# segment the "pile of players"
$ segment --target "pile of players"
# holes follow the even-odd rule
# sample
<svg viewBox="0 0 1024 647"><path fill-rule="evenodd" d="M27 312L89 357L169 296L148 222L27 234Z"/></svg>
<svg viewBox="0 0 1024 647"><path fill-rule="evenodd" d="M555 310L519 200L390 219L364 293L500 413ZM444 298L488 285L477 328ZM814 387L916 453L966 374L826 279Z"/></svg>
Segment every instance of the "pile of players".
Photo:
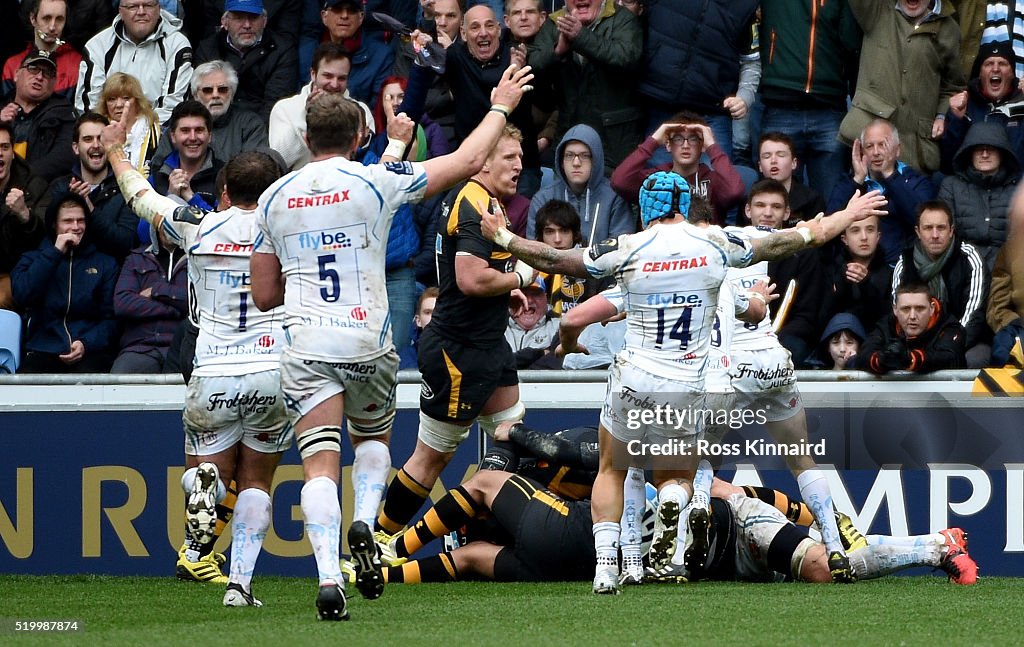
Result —
<svg viewBox="0 0 1024 647"><path fill-rule="evenodd" d="M284 176L273 156L258 152L237 155L227 166L220 213L204 213L159 195L124 156L125 119L104 127L101 139L122 192L134 211L189 252L189 298L200 330L185 404L187 538L178 560L178 575L226 583L225 606L261 606L251 591L254 566L271 521L270 485L275 467L294 437L305 469L301 505L318 572L317 612L323 621L349 618L339 554L342 520L338 494L343 417L355 451L352 473L355 508L347 534L357 590L368 599L380 598L386 582L471 572L515 580L551 577L532 560L525 537L511 551L474 542L434 560L383 568L381 547L410 554L439 526L430 515L450 521L488 509L499 519L543 513L547 522L520 524L541 531L568 520L593 533L594 556L575 575L594 573L594 592L617 592L620 585L619 542L624 517L629 548L622 581L697 579L733 543L717 541L754 503L730 495L730 512L712 500L711 464L653 466L659 501L650 573L644 574L636 524L643 498L642 480L634 470L625 518L623 445L632 438L620 393L626 390L663 394L676 410L703 405L711 334L727 267L745 267L827 242L857 219L878 214L885 201L877 192L854 196L845 210L790 230L770 233L729 231L695 222L686 181L671 173L657 173L644 182L641 195L642 232L564 252L511 235L497 197L514 188L522 167L521 133L505 123L533 79L529 69L512 65L491 94L491 108L455 153L420 163L401 162L415 125L402 114L388 125L389 144L380 164L364 165L349 160L361 140L362 114L358 104L339 95L316 96L306 106L307 139L313 162ZM582 478L573 504L522 476L488 470L461 486L401 538L393 535L409 525L474 421L490 436L524 418L514 359L503 337L509 304L520 304L538 269L574 276L615 276L617 291L573 309L562 323L565 351L574 350L573 325L627 313L626 347L611 370L592 483ZM445 198L438 224L437 261L440 288L432 320L420 339L421 405L417 448L386 489L398 359L391 342L383 267L390 220L399 207L459 184ZM781 515L763 530L764 539L784 534L792 545L793 576L850 581L885 571L878 547L843 546L824 477L811 465L795 465L804 498L823 534L824 546L795 538ZM736 291L718 310L722 328L732 328L728 314L762 326L772 290L762 285ZM975 574L959 532L944 539L922 540L934 554L925 562L948 569L964 582ZM230 577L224 578L211 542L232 480L235 490ZM778 436L807 435L797 396L771 421ZM697 293L701 297L685 306L631 298L633 293ZM796 392L762 394L755 384L739 386L722 377L721 396L735 391L778 402ZM676 437L680 431L651 426L639 431L640 440ZM698 272L695 264L661 263L680 258L705 258ZM784 361L782 349L751 361ZM683 271L647 272L649 262ZM704 430L682 429L687 439Z"/></svg>

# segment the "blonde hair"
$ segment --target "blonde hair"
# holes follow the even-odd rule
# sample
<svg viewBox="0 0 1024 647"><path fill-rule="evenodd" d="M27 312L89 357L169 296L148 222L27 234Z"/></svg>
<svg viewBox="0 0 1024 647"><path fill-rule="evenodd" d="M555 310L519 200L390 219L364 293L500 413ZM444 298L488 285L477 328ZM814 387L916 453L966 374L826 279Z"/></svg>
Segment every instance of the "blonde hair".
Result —
<svg viewBox="0 0 1024 647"><path fill-rule="evenodd" d="M159 124L159 120L152 104L143 92L141 84L134 76L121 72L117 72L108 77L102 88L99 102L96 108L97 112L109 118L111 117L107 110L107 100L123 96L131 97L135 105L135 111L137 115L146 117L150 124Z"/></svg>

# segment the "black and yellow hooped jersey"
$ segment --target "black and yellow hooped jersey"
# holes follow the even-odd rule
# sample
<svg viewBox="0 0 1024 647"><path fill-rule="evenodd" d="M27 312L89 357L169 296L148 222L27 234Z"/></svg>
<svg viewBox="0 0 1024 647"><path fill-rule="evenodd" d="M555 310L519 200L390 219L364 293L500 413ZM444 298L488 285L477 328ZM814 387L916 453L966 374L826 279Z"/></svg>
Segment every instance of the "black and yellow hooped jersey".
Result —
<svg viewBox="0 0 1024 647"><path fill-rule="evenodd" d="M451 191L442 203L437 230L435 250L439 292L430 326L439 334L469 346L490 347L504 339L508 318L508 293L487 297L471 297L464 294L457 285L455 263L456 256L466 254L484 259L492 269L505 273L513 271L515 260L507 251L484 238L481 229L480 209L489 209L493 196L478 182L470 180Z"/></svg>

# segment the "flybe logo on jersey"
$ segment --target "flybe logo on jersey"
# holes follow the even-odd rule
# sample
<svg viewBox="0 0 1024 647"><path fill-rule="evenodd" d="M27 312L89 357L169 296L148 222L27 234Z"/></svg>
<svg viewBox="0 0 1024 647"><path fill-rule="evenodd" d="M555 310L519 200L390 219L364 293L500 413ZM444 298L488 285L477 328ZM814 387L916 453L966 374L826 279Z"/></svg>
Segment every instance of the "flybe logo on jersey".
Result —
<svg viewBox="0 0 1024 647"><path fill-rule="evenodd" d="M745 289L749 289L753 287L757 282L763 278L748 276L744 276L739 279L739 283L741 287Z"/></svg>
<svg viewBox="0 0 1024 647"><path fill-rule="evenodd" d="M349 190L343 190L343 191L326 194L310 196L299 196L288 198L287 205L287 209L297 209L324 206L338 204L349 200Z"/></svg>
<svg viewBox="0 0 1024 647"><path fill-rule="evenodd" d="M352 241L348 235L341 231L332 232L323 231L319 232L306 232L299 234L298 239L300 248L305 249L344 249L352 247Z"/></svg>
<svg viewBox="0 0 1024 647"><path fill-rule="evenodd" d="M251 279L248 272L233 272L224 270L219 273L219 283L222 285L226 285L232 288L236 288L240 286L251 286Z"/></svg>
<svg viewBox="0 0 1024 647"><path fill-rule="evenodd" d="M691 294L673 293L671 294L651 294L646 297L647 305L657 306L664 305L677 305L691 307L699 307L704 304L699 294Z"/></svg>
<svg viewBox="0 0 1024 647"><path fill-rule="evenodd" d="M655 261L643 263L642 272L652 272L673 271L693 269L708 266L707 256L705 256L691 258L667 261Z"/></svg>

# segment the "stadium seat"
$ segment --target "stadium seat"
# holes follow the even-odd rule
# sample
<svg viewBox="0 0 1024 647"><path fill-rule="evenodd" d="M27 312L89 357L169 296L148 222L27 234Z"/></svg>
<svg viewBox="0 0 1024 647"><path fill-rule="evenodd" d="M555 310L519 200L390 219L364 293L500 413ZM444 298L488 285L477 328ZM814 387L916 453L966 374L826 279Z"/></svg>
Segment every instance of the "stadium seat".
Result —
<svg viewBox="0 0 1024 647"><path fill-rule="evenodd" d="M7 310L0 309L0 373L16 373L20 360L20 348L22 321L17 313Z"/></svg>

